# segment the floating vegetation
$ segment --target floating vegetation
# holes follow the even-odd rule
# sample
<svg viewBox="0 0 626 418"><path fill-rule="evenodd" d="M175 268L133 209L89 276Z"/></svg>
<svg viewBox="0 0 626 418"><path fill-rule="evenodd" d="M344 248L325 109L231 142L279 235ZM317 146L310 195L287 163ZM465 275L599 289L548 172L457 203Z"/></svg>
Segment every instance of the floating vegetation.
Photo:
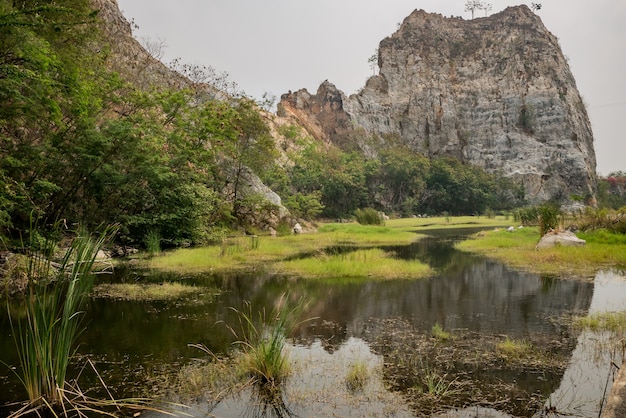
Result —
<svg viewBox="0 0 626 418"><path fill-rule="evenodd" d="M386 358L383 372L385 381L392 390L402 393L409 405L418 416L430 415L454 408L479 407L494 408L516 416L532 416L533 412L540 411L554 388L550 385L557 386L567 365L568 356L562 340L544 340L533 345L543 349L536 348L526 356L512 357L503 357L496 347L502 340L501 335L489 335L461 329L454 329L454 339L443 340L432 337L432 333L417 330L405 320L399 319L371 320L367 327L373 334L372 348ZM516 382L530 380L542 382L535 391L527 392Z"/></svg>
<svg viewBox="0 0 626 418"><path fill-rule="evenodd" d="M217 295L218 289L210 289L187 285L177 282L164 282L159 284L150 283L150 284L127 283L107 284L102 284L95 286L92 292L92 297L139 301L162 301L179 299L193 295L205 294Z"/></svg>

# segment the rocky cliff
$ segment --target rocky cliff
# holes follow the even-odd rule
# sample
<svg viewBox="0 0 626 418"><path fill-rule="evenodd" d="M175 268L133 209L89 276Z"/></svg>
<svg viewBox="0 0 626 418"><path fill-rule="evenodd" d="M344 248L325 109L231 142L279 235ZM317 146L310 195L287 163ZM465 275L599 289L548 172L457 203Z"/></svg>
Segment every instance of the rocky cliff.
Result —
<svg viewBox="0 0 626 418"><path fill-rule="evenodd" d="M303 90L282 95L278 113L295 117L316 138L341 144L357 130L380 139L394 135L416 150L430 156L451 155L464 161L510 177L524 186L528 200L535 203L553 199L568 201L572 196L593 197L596 189L596 163L591 125L573 76L556 38L546 29L538 16L525 6L509 8L489 17L467 20L416 11L406 18L397 31L380 43L378 60L379 74L370 78L360 92L348 97L329 82L324 82L315 95Z"/></svg>

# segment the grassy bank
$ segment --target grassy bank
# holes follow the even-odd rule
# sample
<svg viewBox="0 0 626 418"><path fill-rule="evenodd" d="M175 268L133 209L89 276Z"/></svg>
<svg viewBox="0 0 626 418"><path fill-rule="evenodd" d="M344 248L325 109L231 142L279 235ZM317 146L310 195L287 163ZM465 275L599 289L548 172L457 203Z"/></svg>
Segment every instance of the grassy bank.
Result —
<svg viewBox="0 0 626 418"><path fill-rule="evenodd" d="M362 249L346 253L330 255L322 253L318 256L281 262L277 263L276 267L279 272L311 278L365 278L386 279L409 278L421 278L432 274L432 269L427 265L415 260L400 260L392 257L380 249Z"/></svg>
<svg viewBox="0 0 626 418"><path fill-rule="evenodd" d="M613 234L603 230L586 233L578 233L577 236L587 241L587 245L580 247L557 247L549 249L536 250L535 247L540 238L539 232L536 227L518 229L511 232L502 229L484 232L474 235L473 239L467 240L457 244L457 248L464 251L479 253L499 260L513 267L537 273L564 276L570 275L583 276L594 275L597 270L612 268L621 269L626 268L626 235Z"/></svg>
<svg viewBox="0 0 626 418"><path fill-rule="evenodd" d="M493 219L474 217L440 218L413 218L390 220L384 226L362 225L355 223L324 223L314 232L279 237L259 236L236 236L225 239L220 245L175 250L142 261L145 268L184 273L249 271L261 268L304 277L337 277L344 274L350 277L379 277L383 278L414 277L422 277L430 273L428 266L415 262L403 262L389 257L379 252L358 252L351 257L326 255L325 249L344 246L363 248L394 244L408 244L422 237L421 232L427 233L432 229L456 228L486 226L505 226L508 221L503 218ZM288 261L296 258L301 258L295 261Z"/></svg>

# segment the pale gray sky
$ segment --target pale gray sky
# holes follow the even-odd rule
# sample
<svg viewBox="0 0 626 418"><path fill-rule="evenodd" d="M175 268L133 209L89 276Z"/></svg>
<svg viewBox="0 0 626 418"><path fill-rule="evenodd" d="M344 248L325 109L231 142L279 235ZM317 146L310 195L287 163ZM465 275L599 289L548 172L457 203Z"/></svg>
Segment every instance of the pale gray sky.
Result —
<svg viewBox="0 0 626 418"><path fill-rule="evenodd" d="M266 91L276 96L303 88L315 93L320 83L327 79L348 95L358 92L372 72L367 60L374 52L381 40L395 32L399 23L415 9L423 9L428 12L471 18L470 12L464 12L466 0L264 0L117 0L125 17L140 26L134 35L139 39L161 40L165 46L162 61L168 62L177 57L189 64L208 65L225 72L248 95L259 99ZM598 172L604 175L617 170L626 170L626 0L532 0L543 5L538 12L548 30L558 37L564 54L568 57L579 90L587 105L594 132ZM493 5L490 13L495 13L507 7L524 3L530 6L531 1L485 0ZM483 11L475 16L485 16Z"/></svg>

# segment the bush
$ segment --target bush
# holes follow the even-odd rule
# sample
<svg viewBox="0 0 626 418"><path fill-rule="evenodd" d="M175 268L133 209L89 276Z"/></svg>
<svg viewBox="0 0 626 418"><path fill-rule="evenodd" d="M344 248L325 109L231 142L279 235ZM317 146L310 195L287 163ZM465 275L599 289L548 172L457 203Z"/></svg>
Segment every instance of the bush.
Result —
<svg viewBox="0 0 626 418"><path fill-rule="evenodd" d="M356 209L355 215L357 222L362 225L384 225L384 220L379 212L372 208L366 208L364 209Z"/></svg>
<svg viewBox="0 0 626 418"><path fill-rule="evenodd" d="M551 205L544 205L538 208L539 218L539 223L540 233L542 237L551 229L557 229L562 214L559 208L555 206Z"/></svg>

